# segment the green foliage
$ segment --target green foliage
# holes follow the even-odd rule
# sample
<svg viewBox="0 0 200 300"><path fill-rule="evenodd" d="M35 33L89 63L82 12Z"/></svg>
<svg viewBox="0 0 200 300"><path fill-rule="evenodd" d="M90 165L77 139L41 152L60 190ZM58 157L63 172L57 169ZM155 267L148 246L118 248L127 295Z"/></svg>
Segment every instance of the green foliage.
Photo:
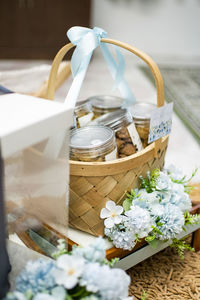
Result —
<svg viewBox="0 0 200 300"><path fill-rule="evenodd" d="M132 206L132 200L127 198L123 201L123 208L125 212L129 210L130 210L131 204Z"/></svg>
<svg viewBox="0 0 200 300"><path fill-rule="evenodd" d="M160 234L158 235L162 235L162 233L157 227L153 226L152 227L152 231L150 233L145 239L152 248L156 248L158 243L157 235ZM156 224L158 225L156 226L162 226L162 223L160 223L161 225Z"/></svg>
<svg viewBox="0 0 200 300"><path fill-rule="evenodd" d="M190 178L186 179L186 176L183 176L183 178L179 180L178 180L171 178L171 181L175 183L186 185L189 183L187 182L190 182L196 174L198 170L198 168L196 168L193 172Z"/></svg>
<svg viewBox="0 0 200 300"><path fill-rule="evenodd" d="M110 260L105 259L103 264L105 265L109 265L112 269L119 260L119 258L114 258Z"/></svg>
<svg viewBox="0 0 200 300"><path fill-rule="evenodd" d="M127 198L123 201L123 208L125 212L129 210L130 210L131 204L132 206L132 202L134 199L138 199L140 196L140 194L138 194L132 189L130 193L126 193Z"/></svg>
<svg viewBox="0 0 200 300"><path fill-rule="evenodd" d="M34 295L32 291L31 290L27 290L29 291L26 291L25 296L27 300L31 300L32 299Z"/></svg>
<svg viewBox="0 0 200 300"><path fill-rule="evenodd" d="M141 296L141 300L147 300L147 296L148 296L146 292L143 290L143 294Z"/></svg>
<svg viewBox="0 0 200 300"><path fill-rule="evenodd" d="M158 177L159 179L160 171L159 169L153 169L151 173L147 172L147 178L143 178L143 176L140 176L139 178L141 182L141 188L145 188L148 193L150 193L154 191L155 191L156 187L156 184Z"/></svg>
<svg viewBox="0 0 200 300"><path fill-rule="evenodd" d="M200 222L200 215L198 214L193 214L195 215L190 214L187 210L184 214L185 220L185 226L190 225L199 224Z"/></svg>
<svg viewBox="0 0 200 300"><path fill-rule="evenodd" d="M67 300L76 299L81 299L88 296L92 294L92 292L88 292L85 287L77 286L71 290L69 291L71 292L67 291L69 292Z"/></svg>
<svg viewBox="0 0 200 300"><path fill-rule="evenodd" d="M190 245L186 243L185 239L186 238L182 239L179 240L175 238L173 239L172 240L172 244L170 246L171 248L175 248L177 252L181 259L184 259L184 251L187 250L192 251L193 253L194 249Z"/></svg>

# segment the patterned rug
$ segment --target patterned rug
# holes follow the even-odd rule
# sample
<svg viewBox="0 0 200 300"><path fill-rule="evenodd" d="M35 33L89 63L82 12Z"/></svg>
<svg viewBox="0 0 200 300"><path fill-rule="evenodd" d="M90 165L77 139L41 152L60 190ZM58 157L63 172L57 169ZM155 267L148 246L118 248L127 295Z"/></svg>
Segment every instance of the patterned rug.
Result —
<svg viewBox="0 0 200 300"><path fill-rule="evenodd" d="M168 248L163 251L153 256L129 270L128 273L131 277L132 281L130 289L130 294L135 296L135 299L144 299L140 296L146 293L145 300L200 300L200 252L195 253L186 251L184 259L180 259L173 249Z"/></svg>

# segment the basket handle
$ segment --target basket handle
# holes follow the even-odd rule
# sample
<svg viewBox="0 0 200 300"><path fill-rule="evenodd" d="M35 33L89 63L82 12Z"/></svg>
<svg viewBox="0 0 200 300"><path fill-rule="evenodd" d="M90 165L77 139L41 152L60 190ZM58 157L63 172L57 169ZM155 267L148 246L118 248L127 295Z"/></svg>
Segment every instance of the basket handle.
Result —
<svg viewBox="0 0 200 300"><path fill-rule="evenodd" d="M127 50L131 52L143 60L148 66L152 72L155 81L157 92L157 106L159 107L164 105L164 86L162 77L159 69L157 65L152 59L152 58L142 51L126 43L111 39L104 38L100 40L102 41L101 42L112 44L118 46ZM60 50L55 57L53 62L48 81L48 84L46 96L47 99L52 100L54 99L55 91L55 84L58 71L58 68L61 62L68 51L74 47L73 43L69 43L60 49Z"/></svg>
<svg viewBox="0 0 200 300"><path fill-rule="evenodd" d="M151 71L154 77L155 82L157 91L157 107L160 107L164 105L164 86L162 77L159 69L157 65L152 59L152 58L142 51L126 43L116 40L104 38L103 39L102 37L101 42L115 45L125 49L131 52L140 58L147 64ZM58 68L60 64L67 52L75 46L71 43L68 43L68 44L62 47L55 57L53 61L48 81L48 85L47 89L46 98L50 100L53 100L54 98L56 86L56 81L58 70ZM161 139L155 141L155 157L158 155Z"/></svg>

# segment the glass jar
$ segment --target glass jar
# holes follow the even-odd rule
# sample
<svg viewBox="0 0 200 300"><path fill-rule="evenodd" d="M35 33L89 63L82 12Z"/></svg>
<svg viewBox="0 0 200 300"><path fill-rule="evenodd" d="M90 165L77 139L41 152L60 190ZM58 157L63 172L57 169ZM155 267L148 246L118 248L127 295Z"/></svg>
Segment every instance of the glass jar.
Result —
<svg viewBox="0 0 200 300"><path fill-rule="evenodd" d="M111 113L106 114L96 119L92 122L89 124L97 124L107 126L115 131L116 140L117 146L118 158L122 158L133 154L143 149L140 139L134 124L133 119L130 113L127 109L120 109L116 111Z"/></svg>
<svg viewBox="0 0 200 300"><path fill-rule="evenodd" d="M93 162L100 162L112 160L116 159L116 153L117 153L115 137L113 130L107 127L97 125L99 126L89 126L77 129L72 130L70 136L70 159L78 161Z"/></svg>
<svg viewBox="0 0 200 300"><path fill-rule="evenodd" d="M131 108L131 113L133 117L134 122L137 130L142 142L144 148L145 147L148 145L148 140L150 124L150 119L152 111L155 110L156 106L155 104L150 103L146 103L140 102L142 103L135 103Z"/></svg>
<svg viewBox="0 0 200 300"><path fill-rule="evenodd" d="M94 114L94 119L98 117L107 113L115 111L122 108L124 101L122 98L115 96L103 95L101 96L95 96L88 99L90 102L92 106L92 110Z"/></svg>
<svg viewBox="0 0 200 300"><path fill-rule="evenodd" d="M76 127L78 128L86 126L93 118L94 114L93 114L91 105L89 101L88 100L85 100L78 102L75 108L74 112L76 120Z"/></svg>

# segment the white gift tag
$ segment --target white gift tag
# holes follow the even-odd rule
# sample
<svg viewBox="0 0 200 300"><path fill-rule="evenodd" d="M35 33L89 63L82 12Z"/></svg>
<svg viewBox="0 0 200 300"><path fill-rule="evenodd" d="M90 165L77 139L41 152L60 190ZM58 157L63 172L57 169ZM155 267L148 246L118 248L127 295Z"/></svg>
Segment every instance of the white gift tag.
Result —
<svg viewBox="0 0 200 300"><path fill-rule="evenodd" d="M139 135L136 128L134 123L131 123L127 128L133 144L135 145L138 151L141 151L143 148L143 146Z"/></svg>
<svg viewBox="0 0 200 300"><path fill-rule="evenodd" d="M88 124L92 119L94 114L93 113L92 111L91 113L87 113L89 114L83 116L79 118L78 119L80 126L80 127L84 127L84 126L88 125Z"/></svg>
<svg viewBox="0 0 200 300"><path fill-rule="evenodd" d="M105 156L105 161L109 161L117 159L117 146L113 151Z"/></svg>
<svg viewBox="0 0 200 300"><path fill-rule="evenodd" d="M148 143L150 143L164 136L165 136L171 132L172 120L173 107L173 103L172 102L170 103L165 105L156 109L152 111L150 121L150 126L148 139Z"/></svg>

